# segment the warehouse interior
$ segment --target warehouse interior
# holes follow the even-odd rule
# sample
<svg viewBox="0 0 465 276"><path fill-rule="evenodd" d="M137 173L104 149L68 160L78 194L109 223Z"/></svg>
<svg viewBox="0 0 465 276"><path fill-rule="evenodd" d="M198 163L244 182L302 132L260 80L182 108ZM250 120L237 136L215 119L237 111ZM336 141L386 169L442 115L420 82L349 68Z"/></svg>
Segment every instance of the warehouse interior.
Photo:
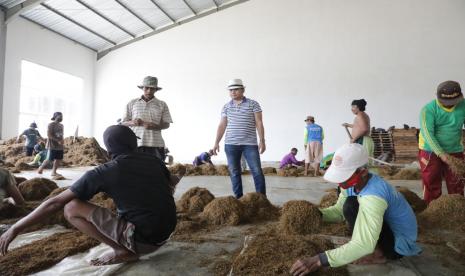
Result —
<svg viewBox="0 0 465 276"><path fill-rule="evenodd" d="M367 0L64 0L0 0L0 173L0 235L0 270L2 275L321 275L465 275L465 163L463 153L463 125L465 121L465 106L461 89L465 84L465 16L465 2L458 0L411 0L407 1ZM175 228L164 245L148 254L139 254L138 259L109 265L93 265L91 260L112 252L112 247L79 229L62 209L33 226L21 220L41 211L40 205L66 193L82 199L71 187L94 171L114 163L117 156L108 147L104 133L114 125L132 129L139 148L161 149L152 154L179 183L168 177L174 191L169 196L176 214ZM369 181L378 179L410 206L408 211L415 223L414 245L422 249L411 255L402 249L398 237L407 235L394 230L395 252L402 257L373 264L358 263L350 258L368 246L367 238L359 232L365 220L357 219L351 227L345 213L337 224L328 223L324 209L344 203L347 180L334 182L327 172L337 167L342 148L355 145L367 152L367 163L350 172L355 175L365 167ZM137 101L149 105L147 90L164 110L146 111L149 116L161 116L160 127L141 127L134 112ZM110 210L120 218L122 202L103 188L88 202ZM372 224L364 226L374 233L371 253L380 247L383 221L394 228L389 216L393 199L388 196L386 213L377 228ZM56 119L61 128L60 157L54 159L53 136L50 126ZM18 204L7 187L10 175L25 202ZM315 149L309 134L311 125L320 127L319 146ZM2 246L19 224L21 231L2 256ZM40 150L32 149L28 129L38 130L41 137L34 141ZM254 107L249 123L244 120L247 101ZM233 157L232 148L241 149L244 163ZM300 260L316 260L319 270ZM148 145L150 139L161 139L162 145ZM357 191L358 205L363 203L362 189ZM353 250L358 237L366 243ZM367 126L363 135L357 136L360 125ZM235 101L236 89L243 98L239 104ZM296 159L296 164L284 164L286 158ZM137 179L133 178L134 192L138 189ZM241 128L251 130L244 137Z"/></svg>

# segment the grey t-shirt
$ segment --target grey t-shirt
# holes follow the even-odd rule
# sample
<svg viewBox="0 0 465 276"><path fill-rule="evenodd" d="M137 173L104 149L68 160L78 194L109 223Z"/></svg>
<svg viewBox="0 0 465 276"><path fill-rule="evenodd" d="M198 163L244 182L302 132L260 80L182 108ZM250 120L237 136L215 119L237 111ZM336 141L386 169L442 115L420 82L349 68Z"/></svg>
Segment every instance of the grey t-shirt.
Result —
<svg viewBox="0 0 465 276"><path fill-rule="evenodd" d="M30 148L34 147L37 143L38 138L41 138L39 131L33 128L27 128L21 135L27 136L26 137L25 146Z"/></svg>
<svg viewBox="0 0 465 276"><path fill-rule="evenodd" d="M48 136L46 148L52 150L62 150L64 149L63 145L58 143L58 141L63 141L64 135L64 129L62 124L57 122L51 122L48 126Z"/></svg>

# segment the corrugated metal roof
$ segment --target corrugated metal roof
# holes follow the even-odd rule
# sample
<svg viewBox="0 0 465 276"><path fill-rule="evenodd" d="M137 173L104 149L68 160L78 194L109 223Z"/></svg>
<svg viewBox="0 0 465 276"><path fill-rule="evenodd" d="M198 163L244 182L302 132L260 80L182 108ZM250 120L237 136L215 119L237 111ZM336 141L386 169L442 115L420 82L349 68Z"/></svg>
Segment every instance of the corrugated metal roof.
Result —
<svg viewBox="0 0 465 276"><path fill-rule="evenodd" d="M113 0L85 0L85 2L92 6L106 16L114 21L119 23L131 32L137 35L141 34L146 33L152 30L149 26L146 25L115 1Z"/></svg>
<svg viewBox="0 0 465 276"><path fill-rule="evenodd" d="M47 9L41 6L27 11L21 15L39 24L47 27L57 32L74 40L78 41L87 46L97 51L104 48L108 47L112 45L99 37L64 19L58 15Z"/></svg>
<svg viewBox="0 0 465 276"><path fill-rule="evenodd" d="M234 0L216 0L214 1L220 5L220 6L230 3L235 2Z"/></svg>
<svg viewBox="0 0 465 276"><path fill-rule="evenodd" d="M156 2L160 8L170 15L170 16L175 22L180 20L180 19L188 17L193 16L192 12L190 10L182 0L175 1L169 0L157 0Z"/></svg>
<svg viewBox="0 0 465 276"><path fill-rule="evenodd" d="M114 25L104 19L81 4L77 1L61 0L51 0L46 2L46 4L57 10L81 24L92 30L117 43L127 40L131 38L131 36L121 30Z"/></svg>
<svg viewBox="0 0 465 276"><path fill-rule="evenodd" d="M127 7L131 9L135 12L146 21L155 29L161 26L173 23L168 17L164 15L162 11L155 6L150 0L121 0Z"/></svg>
<svg viewBox="0 0 465 276"><path fill-rule="evenodd" d="M20 16L53 32L57 33L98 52L100 57L112 50L166 30L181 23L185 23L198 18L248 0L56 0L38 1L34 3L28 2L28 8L20 10L18 5L25 1L0 0L0 6L7 8L7 20L19 10Z"/></svg>
<svg viewBox="0 0 465 276"><path fill-rule="evenodd" d="M4 7L5 8L11 8L26 1L27 0L0 0L0 6Z"/></svg>
<svg viewBox="0 0 465 276"><path fill-rule="evenodd" d="M216 7L215 3L211 0L197 0L193 1L185 0L197 13L199 13L206 10L209 10Z"/></svg>

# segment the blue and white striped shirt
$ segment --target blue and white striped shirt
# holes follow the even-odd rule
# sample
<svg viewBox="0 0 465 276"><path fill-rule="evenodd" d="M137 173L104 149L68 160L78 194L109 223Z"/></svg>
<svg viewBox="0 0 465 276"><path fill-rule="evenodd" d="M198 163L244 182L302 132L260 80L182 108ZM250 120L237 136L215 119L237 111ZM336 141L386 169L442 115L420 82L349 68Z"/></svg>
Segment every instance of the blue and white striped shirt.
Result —
<svg viewBox="0 0 465 276"><path fill-rule="evenodd" d="M221 117L227 117L227 124L225 140L225 144L234 145L257 145L257 137L256 128L255 113L262 112L261 108L258 102L244 97L241 103L236 105L233 100L224 105L221 113Z"/></svg>

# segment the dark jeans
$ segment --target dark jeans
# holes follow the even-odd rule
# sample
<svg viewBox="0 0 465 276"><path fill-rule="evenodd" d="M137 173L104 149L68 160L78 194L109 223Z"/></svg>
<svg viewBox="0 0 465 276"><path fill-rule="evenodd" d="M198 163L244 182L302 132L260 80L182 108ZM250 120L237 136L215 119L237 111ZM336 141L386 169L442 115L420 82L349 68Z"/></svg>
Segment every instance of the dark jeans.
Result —
<svg viewBox="0 0 465 276"><path fill-rule="evenodd" d="M137 148L137 152L152 154L164 162L165 158L166 158L165 149L164 147L150 147L142 146Z"/></svg>
<svg viewBox="0 0 465 276"><path fill-rule="evenodd" d="M260 155L258 149L258 145L231 145L225 144L225 151L227 158L229 171L235 197L238 198L242 197L243 193L241 172L242 174L241 165L241 156L244 155L253 177L255 185L256 192L266 194L265 179L261 167Z"/></svg>
<svg viewBox="0 0 465 276"><path fill-rule="evenodd" d="M27 156L32 156L34 151L34 147L25 147L26 155Z"/></svg>
<svg viewBox="0 0 465 276"><path fill-rule="evenodd" d="M382 251L385 257L392 260L402 258L403 256L397 253L394 248L395 244L395 239L392 231L387 223L384 220L378 241L378 244L377 244ZM359 204L356 196L349 196L346 200L343 207L343 214L345 219L349 225L349 228L351 235L353 231L359 208Z"/></svg>

